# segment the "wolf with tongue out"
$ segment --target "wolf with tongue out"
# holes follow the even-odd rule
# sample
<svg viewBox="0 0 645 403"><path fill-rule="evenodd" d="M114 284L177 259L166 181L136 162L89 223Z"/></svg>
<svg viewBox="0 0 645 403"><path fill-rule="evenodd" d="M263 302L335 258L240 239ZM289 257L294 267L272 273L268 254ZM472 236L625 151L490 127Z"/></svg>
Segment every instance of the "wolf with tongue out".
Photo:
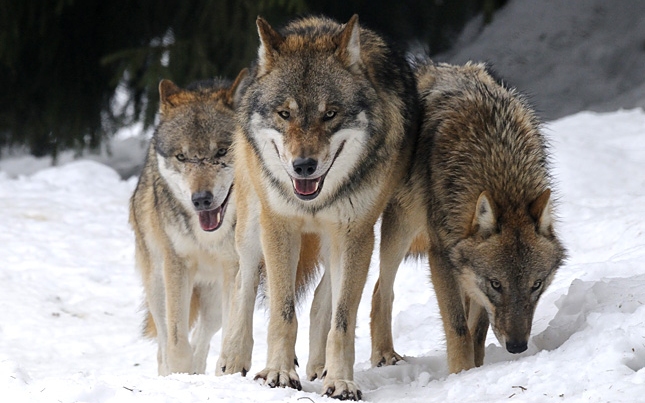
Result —
<svg viewBox="0 0 645 403"><path fill-rule="evenodd" d="M418 101L414 76L402 53L374 32L361 26L355 15L345 25L323 17L313 17L296 20L277 32L262 17L257 20L260 42L257 63L238 109L240 127L235 136L235 158L238 168L235 173L237 212L236 243L240 257L241 295L235 299L248 302L243 306L252 307L258 262L265 258L270 311L267 364L256 376L270 386L301 388L295 353L298 258L305 252L314 251L310 239L318 239L325 272L315 293L311 311L309 358L306 372L309 379L322 379L322 394L345 400L361 400L362 393L353 378L355 328L358 305L366 279L374 243L374 225L396 187L403 182L415 144ZM246 372L251 362L247 346L251 344L252 332L248 325L235 321L228 334L241 335L235 338L225 336L218 366L225 373Z"/></svg>
<svg viewBox="0 0 645 403"><path fill-rule="evenodd" d="M233 173L232 154L229 150L235 125L235 100L246 73L244 69L233 83L223 80L213 80L196 83L183 90L168 80L162 80L159 86L160 100L160 122L151 141L141 176L130 202L130 221L135 233L136 246L135 251L137 268L142 277L145 294L144 303L147 313L144 325L144 335L158 341L158 373L163 376L172 373L204 373L211 337L227 320L230 296L238 269L238 256L234 247L235 207L232 199L233 185ZM188 334L195 321L197 325L191 341Z"/></svg>

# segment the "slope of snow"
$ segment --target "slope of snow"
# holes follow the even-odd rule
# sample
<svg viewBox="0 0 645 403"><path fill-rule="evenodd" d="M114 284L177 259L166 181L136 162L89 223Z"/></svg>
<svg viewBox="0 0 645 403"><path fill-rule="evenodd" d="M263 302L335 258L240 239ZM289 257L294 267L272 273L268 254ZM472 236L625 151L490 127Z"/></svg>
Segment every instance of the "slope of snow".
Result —
<svg viewBox="0 0 645 403"><path fill-rule="evenodd" d="M512 0L494 15L494 20L490 25L482 27L482 18L475 19L466 27L453 51L437 57L437 60L461 63L470 60L489 61L502 77L521 90L528 93L545 119L553 119L584 110L612 111L622 107L645 107L645 2L630 0L540 0Z"/></svg>
<svg viewBox="0 0 645 403"><path fill-rule="evenodd" d="M370 368L369 311L370 297L377 270L376 254L359 311L356 345L355 375L368 402L540 402L548 400L567 402L642 402L645 388L645 219L645 114L641 109L603 114L584 112L551 123L544 129L551 141L553 169L557 182L559 232L571 255L538 305L528 352L511 356L489 335L484 366L449 376L442 325L424 262L408 261L401 267L395 286L394 337L397 351L406 356L406 362L392 367ZM123 182L113 169L93 161L80 161L14 178L0 170L0 255L4 264L0 274L0 389L5 402L201 402L205 401L264 402L330 401L321 396L321 381L305 382L304 368L299 368L304 390L272 389L252 380L252 375L263 368L266 357L267 312L262 306L256 310L254 326L255 344L252 369L247 379L237 375L214 377L214 367L219 351L221 332L213 338L206 375L173 375L163 378L156 376L156 345L139 336L141 288L134 266L133 234L127 223L127 202L136 182L134 178ZM299 310L299 337L296 351L302 364L307 363L308 299Z"/></svg>

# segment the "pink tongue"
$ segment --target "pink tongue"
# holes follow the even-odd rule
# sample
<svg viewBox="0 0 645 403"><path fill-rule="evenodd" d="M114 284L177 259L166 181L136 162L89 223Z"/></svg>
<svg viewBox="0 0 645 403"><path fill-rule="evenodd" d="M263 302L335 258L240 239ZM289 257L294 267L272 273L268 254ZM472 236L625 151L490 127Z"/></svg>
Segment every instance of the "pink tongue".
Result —
<svg viewBox="0 0 645 403"><path fill-rule="evenodd" d="M203 211L199 212L199 219L201 227L204 231L214 231L220 226L221 222L221 207L208 211ZM217 218L219 214L219 219Z"/></svg>
<svg viewBox="0 0 645 403"><path fill-rule="evenodd" d="M313 194L318 190L318 185L320 178L311 180L305 179L293 179L294 187L297 193L305 196Z"/></svg>

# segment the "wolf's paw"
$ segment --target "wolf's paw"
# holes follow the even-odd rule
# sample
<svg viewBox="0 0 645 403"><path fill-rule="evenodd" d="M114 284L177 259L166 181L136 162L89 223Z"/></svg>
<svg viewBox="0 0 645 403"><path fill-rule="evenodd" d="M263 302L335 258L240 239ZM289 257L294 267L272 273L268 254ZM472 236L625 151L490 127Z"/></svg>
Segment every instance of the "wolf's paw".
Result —
<svg viewBox="0 0 645 403"><path fill-rule="evenodd" d="M326 379L323 386L324 395L337 399L342 400L353 400L355 401L362 400L362 393L354 381L336 380Z"/></svg>
<svg viewBox="0 0 645 403"><path fill-rule="evenodd" d="M319 364L312 363L308 363L306 373L307 373L307 377L310 381L314 381L316 379L320 379L324 378L324 363L317 363Z"/></svg>
<svg viewBox="0 0 645 403"><path fill-rule="evenodd" d="M216 371L216 375L218 376L237 373L241 373L245 377L251 365L251 361L250 357L246 359L241 357L228 357L221 354L217 362Z"/></svg>
<svg viewBox="0 0 645 403"><path fill-rule="evenodd" d="M282 370L270 368L266 368L254 376L256 381L258 379L263 379L268 386L272 388L279 387L290 387L301 391L302 387L298 375L294 368L288 370Z"/></svg>
<svg viewBox="0 0 645 403"><path fill-rule="evenodd" d="M371 363L373 367L379 367L393 365L400 361L403 361L403 358L393 350L388 351L384 351L378 352L373 353L371 359Z"/></svg>

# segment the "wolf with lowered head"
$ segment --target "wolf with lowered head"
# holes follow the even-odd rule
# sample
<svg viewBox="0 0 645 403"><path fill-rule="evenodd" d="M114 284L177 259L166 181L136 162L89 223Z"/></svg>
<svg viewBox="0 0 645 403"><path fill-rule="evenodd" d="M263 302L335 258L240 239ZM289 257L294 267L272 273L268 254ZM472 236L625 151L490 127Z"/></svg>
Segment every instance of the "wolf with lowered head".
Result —
<svg viewBox="0 0 645 403"><path fill-rule="evenodd" d="M486 335L490 324L499 342L510 354L526 351L535 308L540 296L549 285L565 256L565 251L554 230L551 187L546 144L537 118L527 102L513 89L495 80L484 65L471 63L459 66L427 62L417 68L418 87L422 105L423 122L412 170L406 184L399 189L383 216L381 245L380 276L374 290L371 323L373 365L390 365L402 358L393 349L391 322L394 279L399 265L407 253L428 255L432 280L445 330L449 370L453 373L483 365Z"/></svg>

